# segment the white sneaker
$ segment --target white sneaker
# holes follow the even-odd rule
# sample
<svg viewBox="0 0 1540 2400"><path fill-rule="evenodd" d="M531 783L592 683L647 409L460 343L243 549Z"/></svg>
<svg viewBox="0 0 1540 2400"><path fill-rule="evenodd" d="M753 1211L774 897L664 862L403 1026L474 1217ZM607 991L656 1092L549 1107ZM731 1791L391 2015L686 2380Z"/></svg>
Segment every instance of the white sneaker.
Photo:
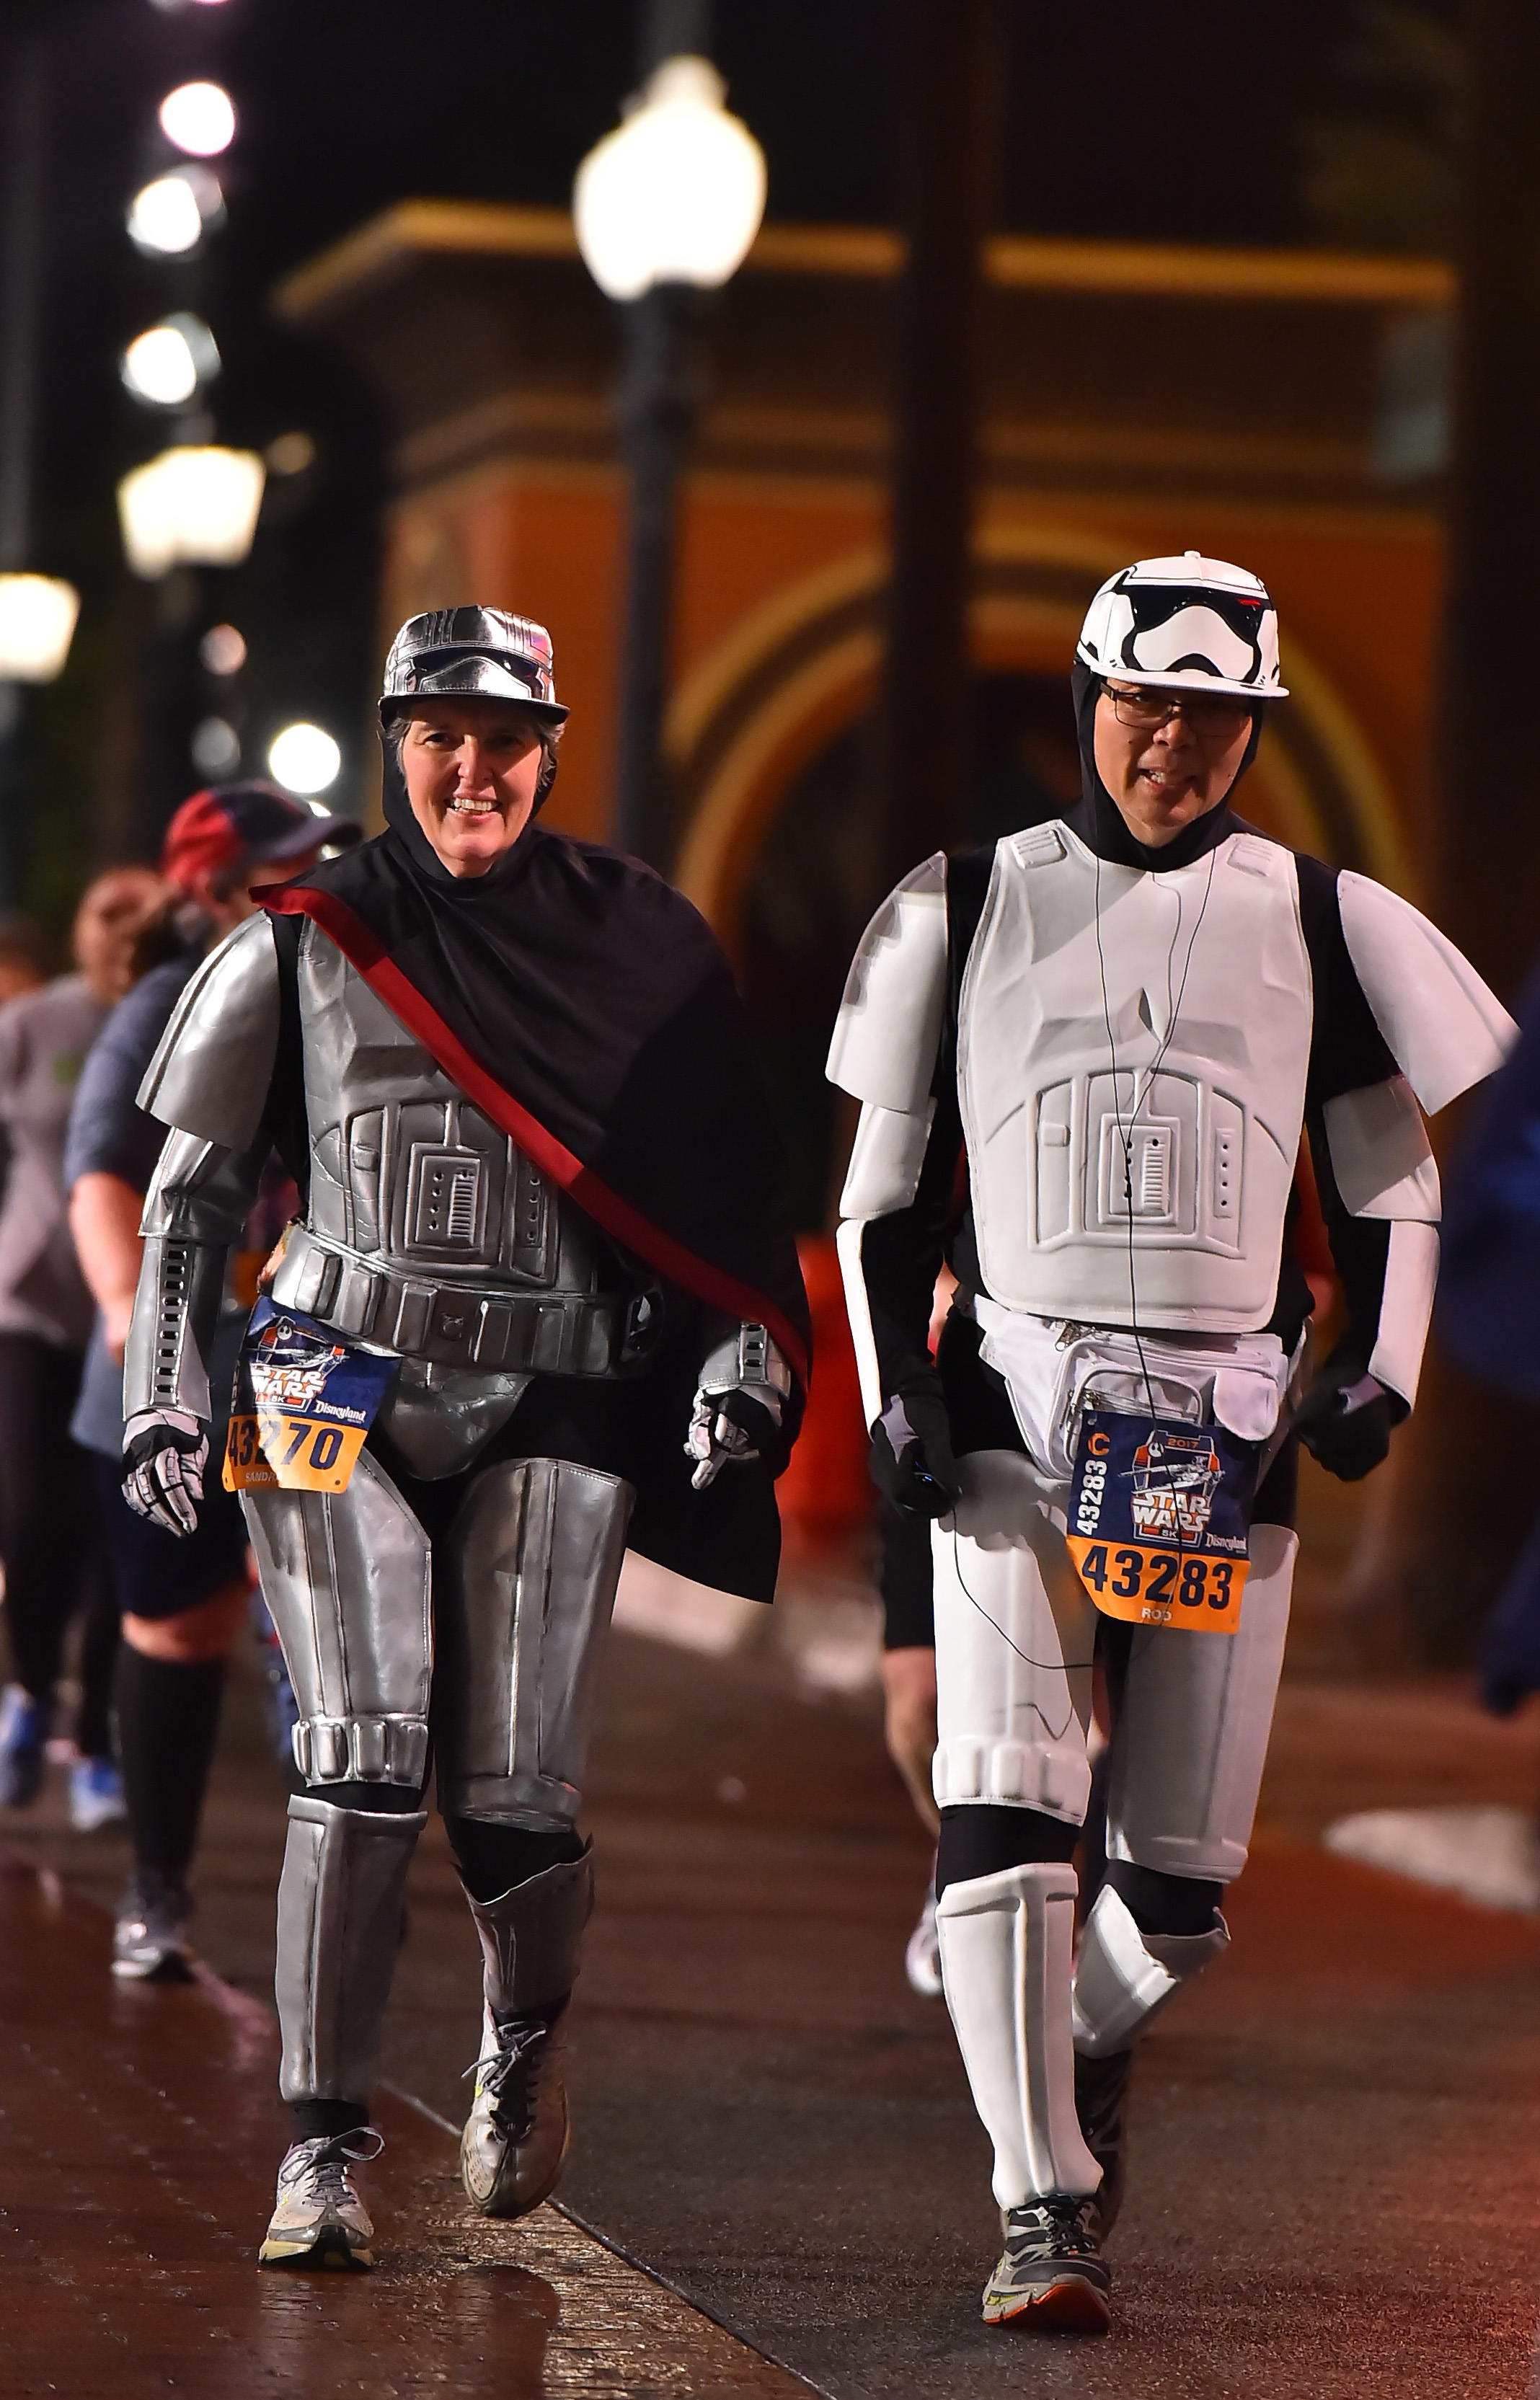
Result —
<svg viewBox="0 0 1540 2400"><path fill-rule="evenodd" d="M936 1920L936 1894L934 1878L928 1889L920 1917L906 1945L905 1962L906 1977L911 1988L919 1997L938 1998L944 1996Z"/></svg>
<svg viewBox="0 0 1540 2400"><path fill-rule="evenodd" d="M560 2008L500 2025L484 2010L482 2052L474 2068L474 2100L462 2133L460 2155L462 2182L470 2199L482 2215L521 2216L539 2205L555 2187L571 2139L568 2108L561 2070L563 2003Z"/></svg>
<svg viewBox="0 0 1540 2400"><path fill-rule="evenodd" d="M374 2226L349 2175L352 2164L379 2157L384 2138L373 2128L365 2126L336 2136L311 2138L290 2147L278 2173L276 2204L258 2258L263 2266L304 2266L340 2270L367 2270L373 2266Z"/></svg>
<svg viewBox="0 0 1540 2400"><path fill-rule="evenodd" d="M189 1894L180 1889L148 1896L136 1883L129 1883L120 1902L114 1931L113 1975L120 1980L158 1983L187 1983L193 1980L194 1953L184 1930L193 1907Z"/></svg>

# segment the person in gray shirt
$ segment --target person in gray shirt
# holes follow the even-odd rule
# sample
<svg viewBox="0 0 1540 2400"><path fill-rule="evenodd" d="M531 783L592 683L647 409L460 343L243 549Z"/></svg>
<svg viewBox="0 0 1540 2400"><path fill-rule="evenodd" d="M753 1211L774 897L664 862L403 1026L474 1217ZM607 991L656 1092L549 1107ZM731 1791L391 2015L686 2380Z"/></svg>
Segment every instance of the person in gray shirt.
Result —
<svg viewBox="0 0 1540 2400"><path fill-rule="evenodd" d="M134 931L160 896L160 880L148 868L124 867L97 878L80 903L73 933L76 969L0 1003L0 1557L5 1574L4 1618L13 1678L0 1696L0 1806L25 1807L40 1790L66 1630L74 1616L83 1615L82 1698L75 1733L79 1755L71 1774L71 1814L75 1826L88 1831L123 1815L121 1793L110 1753L108 1710L117 1622L104 1575L91 1480L68 1431L93 1315L69 1229L63 1186L63 1148L71 1106L84 1057L128 982Z"/></svg>

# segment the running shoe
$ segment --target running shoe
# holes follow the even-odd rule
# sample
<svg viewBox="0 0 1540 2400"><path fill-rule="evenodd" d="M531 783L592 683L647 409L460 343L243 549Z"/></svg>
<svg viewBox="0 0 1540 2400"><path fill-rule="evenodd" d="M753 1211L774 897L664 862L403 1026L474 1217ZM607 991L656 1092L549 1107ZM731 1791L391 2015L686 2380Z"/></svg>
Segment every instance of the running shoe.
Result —
<svg viewBox="0 0 1540 2400"><path fill-rule="evenodd" d="M276 2205L259 2253L259 2264L269 2267L313 2268L345 2270L367 2270L373 2266L373 2222L350 2177L353 2165L377 2158L384 2147L383 2137L372 2127L363 2127L334 2136L315 2137L291 2146L281 2161L277 2179Z"/></svg>
<svg viewBox="0 0 1540 2400"><path fill-rule="evenodd" d="M905 1954L906 1974L911 1989L920 1997L937 1999L944 1995L936 1922L936 1893L934 1876L927 1891L920 1917L909 1938Z"/></svg>
<svg viewBox="0 0 1540 2400"><path fill-rule="evenodd" d="M462 2133L460 2154L462 2183L474 2207L487 2216L521 2216L537 2207L555 2188L570 2140L568 2107L561 2068L563 2003L554 2010L500 2022L484 2011L482 2054L468 2075L475 2075L474 2100Z"/></svg>
<svg viewBox="0 0 1540 2400"><path fill-rule="evenodd" d="M1126 2176L1126 2104L1133 2052L1125 2051L1097 2058L1076 2053L1074 2064L1074 2094L1077 2116L1084 2141L1104 2177L1094 2201L1096 2230L1102 2242L1111 2234L1122 2206Z"/></svg>
<svg viewBox="0 0 1540 2400"><path fill-rule="evenodd" d="M1111 2273L1101 2257L1094 2219L1094 2201L1055 2193L1004 2213L1005 2247L983 2297L983 2315L986 2325L1014 2323L1046 2331L1099 2334L1109 2330Z"/></svg>
<svg viewBox="0 0 1540 2400"><path fill-rule="evenodd" d="M89 1833L125 1819L127 1813L121 1780L114 1763L107 1757L77 1758L70 1767L69 1800L71 1824L75 1831Z"/></svg>
<svg viewBox="0 0 1540 2400"><path fill-rule="evenodd" d="M41 1789L46 1765L46 1749L51 1720L51 1702L34 1698L17 1684L9 1684L0 1695L0 1806L20 1808L33 1804Z"/></svg>
<svg viewBox="0 0 1540 2400"><path fill-rule="evenodd" d="M169 1886L161 1889L147 1889L138 1882L130 1882L119 1905L114 1934L113 1974L119 1980L162 1984L192 1982L193 1952L184 1933L193 1904L184 1888Z"/></svg>

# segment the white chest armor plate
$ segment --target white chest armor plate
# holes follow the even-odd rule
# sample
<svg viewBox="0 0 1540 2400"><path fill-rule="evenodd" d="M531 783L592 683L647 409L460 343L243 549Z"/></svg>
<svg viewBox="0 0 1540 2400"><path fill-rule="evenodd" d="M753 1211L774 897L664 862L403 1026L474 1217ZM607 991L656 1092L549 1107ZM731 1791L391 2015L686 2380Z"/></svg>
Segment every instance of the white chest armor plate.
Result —
<svg viewBox="0 0 1540 2400"><path fill-rule="evenodd" d="M1002 840L961 992L958 1073L981 1273L988 1293L1006 1306L1074 1321L1240 1332L1264 1326L1274 1303L1287 1206L1300 1141L1312 1025L1312 984L1291 856L1256 837L1233 835L1192 866L1157 875L1100 862L1064 826L1055 825Z"/></svg>

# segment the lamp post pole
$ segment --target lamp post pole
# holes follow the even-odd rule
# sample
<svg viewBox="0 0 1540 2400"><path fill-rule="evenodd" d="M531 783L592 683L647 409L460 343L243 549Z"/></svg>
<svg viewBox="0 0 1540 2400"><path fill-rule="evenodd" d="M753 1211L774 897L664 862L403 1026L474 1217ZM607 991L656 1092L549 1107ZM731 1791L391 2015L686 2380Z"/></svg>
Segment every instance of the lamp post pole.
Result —
<svg viewBox="0 0 1540 2400"><path fill-rule="evenodd" d="M624 619L614 839L619 849L666 868L674 841L661 740L669 681L677 535L677 497L681 474L703 389L702 294L690 286L661 282L626 305L626 359L619 402L621 443L630 483L630 533Z"/></svg>
<svg viewBox="0 0 1540 2400"><path fill-rule="evenodd" d="M670 667L680 477L703 392L702 294L693 286L661 280L624 306L625 359L617 408L630 489L630 520L613 838L618 848L666 868L673 845L662 741ZM710 55L712 0L643 0L639 64L642 84L670 57Z"/></svg>
<svg viewBox="0 0 1540 2400"><path fill-rule="evenodd" d="M7 164L0 277L0 574L24 568L31 539L34 466L48 85L45 39L40 29L20 34L9 46L5 135ZM0 680L0 908L15 907L20 885L20 690L17 682Z"/></svg>

